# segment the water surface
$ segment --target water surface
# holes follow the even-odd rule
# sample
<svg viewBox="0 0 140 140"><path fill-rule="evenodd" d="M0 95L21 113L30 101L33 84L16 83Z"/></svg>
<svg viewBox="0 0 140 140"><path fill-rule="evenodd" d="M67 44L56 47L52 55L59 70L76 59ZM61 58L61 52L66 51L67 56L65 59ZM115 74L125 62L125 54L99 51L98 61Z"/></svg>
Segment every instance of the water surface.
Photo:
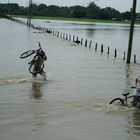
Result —
<svg viewBox="0 0 140 140"><path fill-rule="evenodd" d="M137 109L110 105L108 104L110 100L116 97L121 97L121 93L132 92L134 91L129 87L134 85L135 78L139 75L139 66L132 63L128 65L123 62L119 58L114 60L112 56L102 55L98 52L96 52L92 49L86 48L82 46L77 46L71 42L65 41L50 35L38 32L25 26L4 19L0 19L0 39L1 45L0 58L0 107L0 136L2 140L20 140L24 139L45 140L46 138L52 140L89 140L93 139L116 140L120 139L123 140L138 140L140 137L140 111ZM44 51L45 51L49 59L45 63L45 70L47 73L47 82L32 82L31 76L28 71L28 62L32 59L33 55L25 59L20 59L19 57L21 53L29 49L34 49L38 48L37 42L40 41Z"/></svg>

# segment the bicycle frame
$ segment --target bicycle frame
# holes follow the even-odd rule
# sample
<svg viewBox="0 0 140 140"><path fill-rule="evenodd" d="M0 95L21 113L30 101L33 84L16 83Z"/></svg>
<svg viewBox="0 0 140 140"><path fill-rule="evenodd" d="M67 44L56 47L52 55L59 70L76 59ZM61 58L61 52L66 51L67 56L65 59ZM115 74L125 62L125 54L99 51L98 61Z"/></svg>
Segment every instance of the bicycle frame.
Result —
<svg viewBox="0 0 140 140"><path fill-rule="evenodd" d="M131 93L124 93L126 94L121 94L125 97L123 98L115 98L108 103L111 104L115 104L116 103L122 105L128 105L128 99L134 97L131 95L132 96L127 96Z"/></svg>
<svg viewBox="0 0 140 140"><path fill-rule="evenodd" d="M42 51L44 50L42 50L40 42L38 42L39 46L39 49L35 50L29 50L21 54L20 57L22 59L26 58L30 56L38 51L44 52Z"/></svg>
<svg viewBox="0 0 140 140"><path fill-rule="evenodd" d="M125 93L127 94L122 94L125 98L123 100L126 105L128 105L128 99L133 97L133 95L129 96L127 96L131 93Z"/></svg>

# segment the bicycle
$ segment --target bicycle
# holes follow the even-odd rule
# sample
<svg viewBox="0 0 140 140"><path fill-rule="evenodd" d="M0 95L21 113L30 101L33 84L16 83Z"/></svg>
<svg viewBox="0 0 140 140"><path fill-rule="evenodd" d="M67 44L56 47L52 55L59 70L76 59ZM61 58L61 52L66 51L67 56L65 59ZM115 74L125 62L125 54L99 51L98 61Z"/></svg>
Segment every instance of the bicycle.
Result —
<svg viewBox="0 0 140 140"><path fill-rule="evenodd" d="M35 74L39 73L43 70L44 66L44 64L41 60L40 65L42 65L38 68L40 69L35 69L36 62L34 61L30 61L32 62L27 63L30 64L29 69L28 69L31 74ZM26 51L20 55L20 58L23 59L28 57L32 55L38 51L43 52L44 52L41 47L40 41L39 43L38 41L39 47L39 49L35 50L30 50ZM33 59L34 60L34 58L38 55L35 55Z"/></svg>
<svg viewBox="0 0 140 140"><path fill-rule="evenodd" d="M115 104L120 105L127 106L131 107L133 104L133 98L132 100L133 96L134 95L127 96L131 93L123 93L125 94L121 94L125 97L123 98L115 98L108 103L111 104Z"/></svg>

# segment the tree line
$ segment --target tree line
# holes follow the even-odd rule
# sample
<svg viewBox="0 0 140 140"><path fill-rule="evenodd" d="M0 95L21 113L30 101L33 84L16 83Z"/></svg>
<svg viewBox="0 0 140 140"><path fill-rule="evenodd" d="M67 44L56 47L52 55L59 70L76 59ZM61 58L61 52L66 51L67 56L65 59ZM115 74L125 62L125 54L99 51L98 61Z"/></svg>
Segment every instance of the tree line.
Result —
<svg viewBox="0 0 140 140"><path fill-rule="evenodd" d="M78 18L84 18L95 19L112 20L130 20L131 18L131 9L130 11L122 12L122 13L115 9L110 7L102 8L101 8L94 3L95 2L90 2L87 7L82 6L78 5L74 6L67 7L69 6L62 6L60 7L55 5L51 5L47 6L46 4L39 4L41 5L32 4L32 16L42 16L57 17L61 17ZM8 4L0 4L0 14L17 15L27 15L28 13L28 7L19 6L17 3L10 3Z"/></svg>

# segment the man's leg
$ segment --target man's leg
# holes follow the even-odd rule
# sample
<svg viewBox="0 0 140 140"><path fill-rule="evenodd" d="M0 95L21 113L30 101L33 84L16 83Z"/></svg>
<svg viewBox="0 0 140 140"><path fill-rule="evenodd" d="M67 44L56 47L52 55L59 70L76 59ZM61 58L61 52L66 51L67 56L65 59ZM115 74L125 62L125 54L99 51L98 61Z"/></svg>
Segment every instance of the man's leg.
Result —
<svg viewBox="0 0 140 140"><path fill-rule="evenodd" d="M37 74L32 74L33 81L34 80L36 80Z"/></svg>
<svg viewBox="0 0 140 140"><path fill-rule="evenodd" d="M46 73L43 71L39 74L43 77L44 80L48 79L47 78Z"/></svg>
<svg viewBox="0 0 140 140"><path fill-rule="evenodd" d="M138 108L140 108L140 96L138 96L137 105Z"/></svg>
<svg viewBox="0 0 140 140"><path fill-rule="evenodd" d="M137 104L138 96L133 96L133 106L137 106Z"/></svg>

